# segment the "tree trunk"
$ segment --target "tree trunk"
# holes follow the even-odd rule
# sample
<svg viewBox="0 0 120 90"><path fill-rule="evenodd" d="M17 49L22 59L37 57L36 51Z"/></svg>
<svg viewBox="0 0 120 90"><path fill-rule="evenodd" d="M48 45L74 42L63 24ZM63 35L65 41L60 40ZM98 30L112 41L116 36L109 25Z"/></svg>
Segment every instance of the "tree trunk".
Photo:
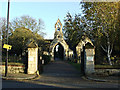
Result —
<svg viewBox="0 0 120 90"><path fill-rule="evenodd" d="M107 46L104 48L101 44L102 49L107 53L107 57L110 65L112 65L111 58L110 59L112 51L113 47L113 46L110 42L109 36L108 33L105 34L107 38Z"/></svg>
<svg viewBox="0 0 120 90"><path fill-rule="evenodd" d="M107 55L108 59L110 65L112 65L111 59L110 56L112 56L108 53Z"/></svg>
<svg viewBox="0 0 120 90"><path fill-rule="evenodd" d="M110 56L111 58L112 48L112 44L111 46L110 41L108 33L107 34L107 40L108 48L107 53L109 64L112 65L111 59Z"/></svg>

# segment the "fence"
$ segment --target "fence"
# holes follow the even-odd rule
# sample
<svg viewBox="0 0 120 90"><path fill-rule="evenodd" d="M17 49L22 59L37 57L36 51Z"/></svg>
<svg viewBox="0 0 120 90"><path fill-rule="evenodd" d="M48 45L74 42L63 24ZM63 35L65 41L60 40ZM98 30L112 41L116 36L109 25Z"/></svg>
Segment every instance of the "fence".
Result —
<svg viewBox="0 0 120 90"><path fill-rule="evenodd" d="M9 55L8 58L8 62L21 63L26 63L24 62L28 59L27 58L26 56L21 56ZM5 62L6 60L6 56L2 56L2 62Z"/></svg>

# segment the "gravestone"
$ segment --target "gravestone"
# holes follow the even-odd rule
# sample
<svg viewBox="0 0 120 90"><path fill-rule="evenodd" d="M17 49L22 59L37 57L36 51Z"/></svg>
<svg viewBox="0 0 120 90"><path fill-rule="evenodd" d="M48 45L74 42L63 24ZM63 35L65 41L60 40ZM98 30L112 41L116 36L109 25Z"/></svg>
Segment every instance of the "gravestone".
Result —
<svg viewBox="0 0 120 90"><path fill-rule="evenodd" d="M28 66L27 73L30 74L35 74L38 70L38 45L36 43L32 42L28 45Z"/></svg>

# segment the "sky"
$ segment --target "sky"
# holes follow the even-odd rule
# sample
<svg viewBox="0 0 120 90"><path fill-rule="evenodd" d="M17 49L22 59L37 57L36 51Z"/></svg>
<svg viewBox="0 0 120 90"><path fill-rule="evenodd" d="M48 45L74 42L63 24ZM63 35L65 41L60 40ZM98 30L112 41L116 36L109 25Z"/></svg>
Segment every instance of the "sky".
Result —
<svg viewBox="0 0 120 90"><path fill-rule="evenodd" d="M64 24L64 17L66 16L67 12L70 12L73 17L76 14L81 14L81 10L80 3L78 2L67 2L69 1L63 2L59 2L61 1L57 2L53 1L54 2L37 2L31 1L33 2L10 2L10 20L11 22L14 18L26 15L32 16L30 17L37 19L35 20L41 19L44 23L44 28L45 29L41 30L47 34L43 37L46 39L53 39L54 37L55 28L54 28L58 18L59 18L63 26ZM3 2L0 2L0 9L3 9L1 10L0 11L0 17L5 17L6 19L7 15L7 0Z"/></svg>

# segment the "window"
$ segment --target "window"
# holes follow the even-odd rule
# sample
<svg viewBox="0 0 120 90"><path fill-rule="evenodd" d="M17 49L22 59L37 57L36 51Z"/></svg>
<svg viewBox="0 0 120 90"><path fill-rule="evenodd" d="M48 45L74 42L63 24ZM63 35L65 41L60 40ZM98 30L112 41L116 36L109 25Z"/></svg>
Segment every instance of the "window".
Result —
<svg viewBox="0 0 120 90"><path fill-rule="evenodd" d="M59 28L58 26L57 31L60 31L60 27Z"/></svg>
<svg viewBox="0 0 120 90"><path fill-rule="evenodd" d="M60 38L60 36L57 37Z"/></svg>

